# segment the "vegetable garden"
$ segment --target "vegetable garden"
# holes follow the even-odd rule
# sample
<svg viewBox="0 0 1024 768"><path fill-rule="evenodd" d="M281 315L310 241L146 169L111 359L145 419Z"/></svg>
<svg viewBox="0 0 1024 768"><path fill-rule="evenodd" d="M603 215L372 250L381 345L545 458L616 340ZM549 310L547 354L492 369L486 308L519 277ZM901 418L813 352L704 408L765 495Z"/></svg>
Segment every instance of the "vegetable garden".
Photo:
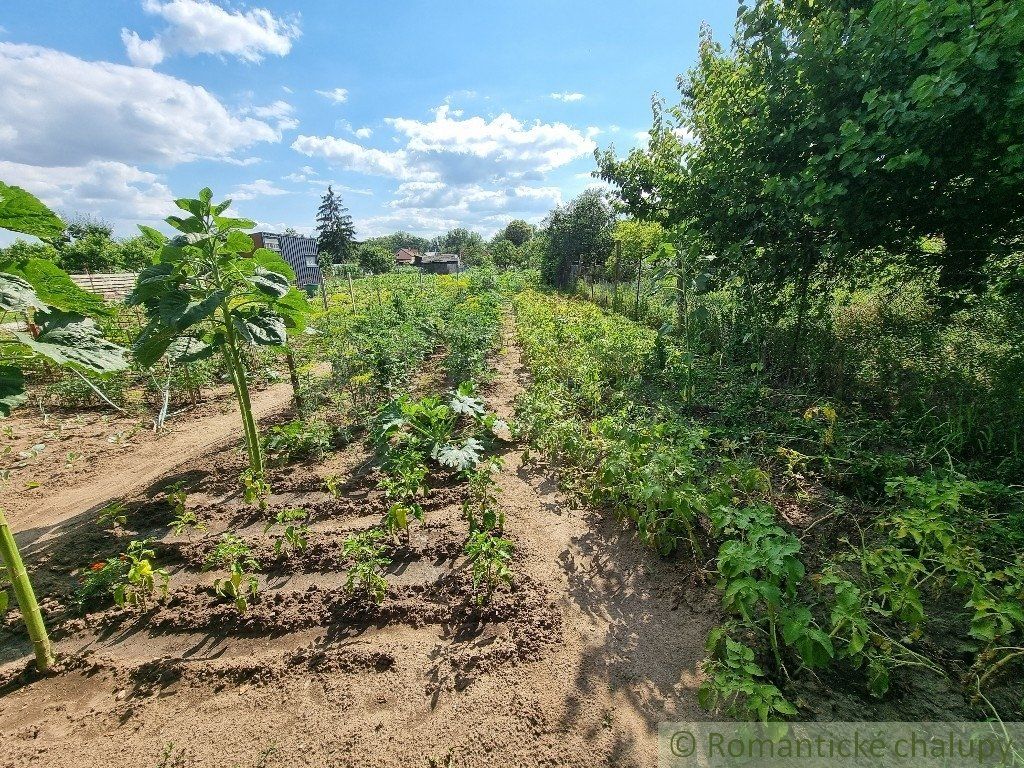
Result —
<svg viewBox="0 0 1024 768"><path fill-rule="evenodd" d="M293 765L653 765L659 721L1024 721L1024 426L1022 140L1024 15L1012 3L898 0L852 4L768 0L741 7L728 50L703 29L697 62L679 81L679 104L654 99L651 131L624 156L598 149L594 174L608 183L554 209L540 227L514 220L490 241L460 226L434 242L449 276L392 263L399 247L411 263L427 239L401 232L355 244L353 221L330 186L319 211L321 284L306 296L283 257L254 245L255 222L231 216L208 188L178 201L162 232L147 226L119 258L148 259L127 299L113 304L81 289L45 253L74 263L64 222L25 189L0 183L0 227L38 238L0 252L0 482L0 764Z"/></svg>

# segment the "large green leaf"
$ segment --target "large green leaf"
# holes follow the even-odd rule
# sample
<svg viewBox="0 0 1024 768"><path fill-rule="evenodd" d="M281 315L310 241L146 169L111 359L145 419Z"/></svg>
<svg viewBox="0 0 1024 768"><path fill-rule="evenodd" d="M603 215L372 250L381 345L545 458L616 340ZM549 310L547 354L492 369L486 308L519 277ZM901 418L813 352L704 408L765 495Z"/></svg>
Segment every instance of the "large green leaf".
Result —
<svg viewBox="0 0 1024 768"><path fill-rule="evenodd" d="M26 347L58 364L78 366L100 373L109 373L124 369L128 365L123 348L103 338L93 320L77 313L53 309L47 312L37 311L35 319L39 326L39 334L34 338L30 332L11 331Z"/></svg>
<svg viewBox="0 0 1024 768"><path fill-rule="evenodd" d="M143 225L138 225L139 228L143 235L156 246L161 247L167 244L168 238L162 233L151 227Z"/></svg>
<svg viewBox="0 0 1024 768"><path fill-rule="evenodd" d="M216 214L214 217L214 223L219 230L238 229L247 230L255 228L256 222L247 219L227 217L222 217Z"/></svg>
<svg viewBox="0 0 1024 768"><path fill-rule="evenodd" d="M228 233L224 247L229 252L239 254L248 254L254 251L255 244L251 236L240 231L235 230Z"/></svg>
<svg viewBox="0 0 1024 768"><path fill-rule="evenodd" d="M141 366L148 368L159 361L176 337L176 331L154 318L142 330L133 345L132 350L134 356Z"/></svg>
<svg viewBox="0 0 1024 768"><path fill-rule="evenodd" d="M19 367L7 365L0 365L0 416L8 416L13 409L27 401L28 397L24 387L24 375Z"/></svg>
<svg viewBox="0 0 1024 768"><path fill-rule="evenodd" d="M67 274L52 262L44 259L30 257L21 259L7 259L0 262L0 272L20 277L33 287L39 299L46 304L71 312L92 316L105 316L111 313L101 296L85 291L75 284Z"/></svg>
<svg viewBox="0 0 1024 768"><path fill-rule="evenodd" d="M288 329L299 332L305 328L307 316L311 308L304 293L292 287L287 294L275 301L272 306L272 310L283 318Z"/></svg>
<svg viewBox="0 0 1024 768"><path fill-rule="evenodd" d="M38 309L45 310L48 306L39 299L33 287L21 277L0 272L0 309L13 312L22 312L29 309Z"/></svg>
<svg viewBox="0 0 1024 768"><path fill-rule="evenodd" d="M248 278L251 283L264 294L276 298L284 297L291 290L291 285L289 279L284 275L277 272L271 271L261 266L256 268L256 273Z"/></svg>
<svg viewBox="0 0 1024 768"><path fill-rule="evenodd" d="M143 269L138 275L135 286L127 298L125 303L130 306L142 305L155 306L166 289L175 271L174 263L160 262Z"/></svg>
<svg viewBox="0 0 1024 768"><path fill-rule="evenodd" d="M232 318L235 328L243 339L250 343L263 346L277 346L284 345L287 341L287 333L284 319L277 315L266 311L252 314L233 313Z"/></svg>
<svg viewBox="0 0 1024 768"><path fill-rule="evenodd" d="M175 323L175 327L179 330L184 330L212 316L216 309L223 301L226 294L222 291L216 291L202 301L189 303Z"/></svg>
<svg viewBox="0 0 1024 768"><path fill-rule="evenodd" d="M169 346L166 351L167 356L176 363L187 363L209 358L215 351L215 345L196 337L188 336L183 336L174 340Z"/></svg>
<svg viewBox="0 0 1024 768"><path fill-rule="evenodd" d="M270 271L285 276L291 282L295 281L296 277L294 272L290 265L277 253L268 249L262 248L255 251L252 258L258 266Z"/></svg>
<svg viewBox="0 0 1024 768"><path fill-rule="evenodd" d="M0 228L37 237L44 240L55 240L63 234L64 222L37 198L20 187L9 186L0 181Z"/></svg>

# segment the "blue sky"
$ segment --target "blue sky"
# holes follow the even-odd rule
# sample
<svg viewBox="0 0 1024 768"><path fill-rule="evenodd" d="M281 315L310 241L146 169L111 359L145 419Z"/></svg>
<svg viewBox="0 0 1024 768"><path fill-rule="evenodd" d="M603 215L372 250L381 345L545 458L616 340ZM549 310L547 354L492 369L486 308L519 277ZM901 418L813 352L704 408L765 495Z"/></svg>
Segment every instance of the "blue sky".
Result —
<svg viewBox="0 0 1024 768"><path fill-rule="evenodd" d="M262 228L311 230L320 193L332 181L353 214L359 238L403 229L428 236L465 225L489 235L513 217L539 222L549 209L592 185L593 149L613 144L622 153L638 143L650 122L650 94L675 95L675 77L693 63L700 23L708 22L720 40L728 40L736 10L735 2L507 2L307 2L268 0L252 3L199 0L115 0L51 3L5 0L0 21L0 180L28 188L66 215L89 214L110 221L120 234L131 234L136 223L152 223L171 213L169 200L211 185L217 198L232 196L236 213L257 220Z"/></svg>

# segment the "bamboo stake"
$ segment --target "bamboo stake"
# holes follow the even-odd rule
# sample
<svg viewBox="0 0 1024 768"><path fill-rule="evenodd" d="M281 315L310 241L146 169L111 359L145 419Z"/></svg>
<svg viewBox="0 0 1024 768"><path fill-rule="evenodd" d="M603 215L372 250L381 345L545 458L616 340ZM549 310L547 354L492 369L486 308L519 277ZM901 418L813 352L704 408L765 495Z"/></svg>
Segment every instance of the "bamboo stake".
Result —
<svg viewBox="0 0 1024 768"><path fill-rule="evenodd" d="M7 570L10 581L35 653L37 670L45 673L52 665L54 659L52 648L37 600L12 532L2 509L0 509L0 558Z"/></svg>

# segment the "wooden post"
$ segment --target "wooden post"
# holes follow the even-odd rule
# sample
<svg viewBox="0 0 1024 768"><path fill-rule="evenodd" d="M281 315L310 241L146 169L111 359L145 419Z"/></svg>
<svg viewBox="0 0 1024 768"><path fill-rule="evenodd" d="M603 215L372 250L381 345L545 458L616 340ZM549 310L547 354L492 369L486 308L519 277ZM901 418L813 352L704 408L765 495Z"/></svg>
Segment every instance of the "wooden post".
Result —
<svg viewBox="0 0 1024 768"><path fill-rule="evenodd" d="M636 294L634 312L634 319L639 321L639 304L641 289L642 265L643 259L642 255L638 258L637 273Z"/></svg>
<svg viewBox="0 0 1024 768"><path fill-rule="evenodd" d="M354 295L353 283L352 282L351 272L346 266L346 274L348 282L348 286L350 294L350 298L352 306L353 311L355 311L356 303Z"/></svg>
<svg viewBox="0 0 1024 768"><path fill-rule="evenodd" d="M620 278L621 256L621 241L616 241L615 246L615 261L613 281L612 311L618 311L618 291Z"/></svg>
<svg viewBox="0 0 1024 768"><path fill-rule="evenodd" d="M285 348L286 361L293 390L293 397L296 409L300 413L303 409L303 400L300 391L300 383L291 345L286 345Z"/></svg>

